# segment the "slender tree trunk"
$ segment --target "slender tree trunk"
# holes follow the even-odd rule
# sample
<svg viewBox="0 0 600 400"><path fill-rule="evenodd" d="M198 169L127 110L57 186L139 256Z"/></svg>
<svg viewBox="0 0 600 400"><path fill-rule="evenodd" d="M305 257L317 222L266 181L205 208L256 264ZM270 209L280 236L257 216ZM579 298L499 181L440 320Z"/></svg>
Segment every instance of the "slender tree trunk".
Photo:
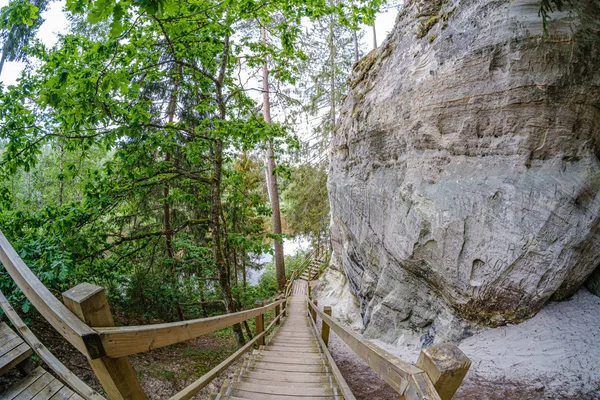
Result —
<svg viewBox="0 0 600 400"><path fill-rule="evenodd" d="M243 286L244 290L246 289L247 285L247 276L246 271L245 254L243 257L242 266L243 282Z"/></svg>
<svg viewBox="0 0 600 400"><path fill-rule="evenodd" d="M224 258L222 241L221 236L220 215L222 206L221 203L221 181L223 149L223 143L221 139L216 139L213 148L213 181L211 187L211 224L213 252L218 273L218 278L227 312L230 313L235 312L236 308L229 282L229 278L227 272L227 266ZM234 335L239 346L245 345L245 341L243 335L240 324L235 324L233 327Z"/></svg>
<svg viewBox="0 0 600 400"><path fill-rule="evenodd" d="M170 205L168 199L170 191L169 184L165 182L164 189L164 198L163 202L164 222L165 236L167 255L170 261L170 273L174 290L178 288L178 284L176 275L175 266L176 261L173 247L173 243L171 229L171 216ZM169 103L168 112L168 119L169 123L173 123L175 114L181 70L180 65L177 69L177 74L174 81L174 85ZM183 310L179 304L175 307L180 321L184 320ZM165 161L168 165L172 159L169 151L165 151Z"/></svg>
<svg viewBox="0 0 600 400"><path fill-rule="evenodd" d="M226 309L228 313L236 312L236 308L229 282L227 272L227 266L224 258L221 231L220 218L222 210L221 195L221 191L223 160L223 143L222 139L218 138L213 142L213 174L211 186L211 198L210 225L212 233L212 245L214 258L218 273L218 279ZM219 75L216 81L216 97L220 119L224 121L226 118L226 107L222 90L222 86L224 81L228 60L229 52L229 37L226 36L224 42L224 51ZM233 332L239 346L243 346L245 342L241 326L239 323L233 325Z"/></svg>
<svg viewBox="0 0 600 400"><path fill-rule="evenodd" d="M64 148L64 144L62 143L61 142L59 146L61 151L60 154L60 158L59 169L61 177L59 181L59 195L58 193L59 201L59 206L63 206L64 184L64 157L65 153Z"/></svg>
<svg viewBox="0 0 600 400"><path fill-rule="evenodd" d="M356 31L353 31L354 50L354 62L357 63L359 59L359 55L358 40Z"/></svg>
<svg viewBox="0 0 600 400"><path fill-rule="evenodd" d="M377 44L377 40L376 33L375 22L372 27L373 33L373 48L376 49L377 49L378 45Z"/></svg>
<svg viewBox="0 0 600 400"><path fill-rule="evenodd" d="M3 49L2 54L0 60L0 75L1 75L3 68L3 67L5 63L7 54L7 50L5 49Z"/></svg>
<svg viewBox="0 0 600 400"><path fill-rule="evenodd" d="M330 84L331 102L330 107L331 129L331 135L335 127L336 110L335 105L336 96L335 95L335 75L336 71L335 66L335 57L336 53L334 31L335 18L331 16L329 41L330 53L330 66L331 70L330 75Z"/></svg>
<svg viewBox="0 0 600 400"><path fill-rule="evenodd" d="M201 303L200 302L201 308L201 315L204 319L205 318L209 315L207 315L205 300L204 291L204 286L203 286L200 291L200 295Z"/></svg>
<svg viewBox="0 0 600 400"><path fill-rule="evenodd" d="M275 162L272 142L269 138L267 141L267 159L266 161L267 167L266 171L268 188L272 211L272 222L274 235L282 235L282 230L279 200L277 177L275 173ZM285 290L285 265L283 249L283 244L279 239L275 239L274 244L275 254L276 274L279 292ZM271 123L269 89L269 81L268 60L266 56L263 66L263 113L264 119L267 123ZM262 26L263 43L266 44L266 29L264 25Z"/></svg>

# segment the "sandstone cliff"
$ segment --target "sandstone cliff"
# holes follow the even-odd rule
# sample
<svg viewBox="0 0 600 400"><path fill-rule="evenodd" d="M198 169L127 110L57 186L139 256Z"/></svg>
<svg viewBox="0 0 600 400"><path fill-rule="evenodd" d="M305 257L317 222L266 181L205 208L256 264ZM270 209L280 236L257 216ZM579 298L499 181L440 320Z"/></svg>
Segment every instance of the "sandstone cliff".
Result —
<svg viewBox="0 0 600 400"><path fill-rule="evenodd" d="M553 13L547 36L543 34L542 19L538 16L539 0L490 1L484 0L457 0L445 3L424 0L411 2L399 16L396 27L384 45L357 63L332 143L329 188L332 213L333 262L345 270L352 289L359 298L366 335L393 342L406 330L416 331L426 343L465 336L474 324L493 325L520 321L535 314L547 301L564 299L576 292L600 261L600 0L575 0L573 8Z"/></svg>

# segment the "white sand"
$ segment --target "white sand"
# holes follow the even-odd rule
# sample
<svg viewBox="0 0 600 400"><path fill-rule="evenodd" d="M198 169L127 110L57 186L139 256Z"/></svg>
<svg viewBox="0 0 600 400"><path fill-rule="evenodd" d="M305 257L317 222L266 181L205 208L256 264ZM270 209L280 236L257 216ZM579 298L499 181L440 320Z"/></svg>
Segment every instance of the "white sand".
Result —
<svg viewBox="0 0 600 400"><path fill-rule="evenodd" d="M585 289L581 290L568 301L548 303L535 317L520 324L484 330L462 341L458 346L472 361L472 366L464 382L465 387L479 387L483 384L488 385L487 392L493 395L479 398L533 399L600 399L600 297L594 296ZM343 273L330 270L319 284L316 293L320 305L332 305L334 316L359 331L362 324L357 301L350 292ZM406 361L415 363L419 353L418 338L407 335L402 343L387 344L377 340L371 341ZM511 394L494 393L499 387L513 387ZM528 395L518 396L520 388L527 391Z"/></svg>
<svg viewBox="0 0 600 400"><path fill-rule="evenodd" d="M594 296L585 289L582 289L568 301L547 304L534 318L517 325L510 325L484 331L462 341L459 346L473 362L469 375L491 381L504 379L536 387L552 398L583 396L600 399L600 297Z"/></svg>

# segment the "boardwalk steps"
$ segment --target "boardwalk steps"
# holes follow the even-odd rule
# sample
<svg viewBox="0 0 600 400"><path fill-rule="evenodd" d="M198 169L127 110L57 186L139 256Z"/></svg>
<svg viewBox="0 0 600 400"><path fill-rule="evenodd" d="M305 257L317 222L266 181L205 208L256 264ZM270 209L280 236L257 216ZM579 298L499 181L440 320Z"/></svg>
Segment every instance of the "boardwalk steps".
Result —
<svg viewBox="0 0 600 400"><path fill-rule="evenodd" d="M340 384L332 372L332 367L322 349L317 336L310 322L305 298L307 284L303 281L296 281L289 302L288 316L274 335L265 345L254 351L246 362L234 374L233 379L225 381L219 394L214 394L213 398L218 400L227 399L265 400L278 399L292 400L297 399L305 400L310 399L345 399L340 390Z"/></svg>
<svg viewBox="0 0 600 400"><path fill-rule="evenodd" d="M0 375L3 375L14 368L18 368L25 377L13 385L9 388L0 388L0 399L5 400L27 400L31 399L40 400L76 400L83 399L72 390L41 367L38 367L32 371L30 358L34 353L30 346L20 337L4 322L0 322Z"/></svg>
<svg viewBox="0 0 600 400"><path fill-rule="evenodd" d="M316 279L318 276L319 272L319 268L322 263L322 261L317 259L313 261L312 262L312 263L306 267L300 276L299 279L306 281L310 281Z"/></svg>
<svg viewBox="0 0 600 400"><path fill-rule="evenodd" d="M225 381L219 393L212 398L225 399L297 400L356 399L327 348L330 333L334 334L405 400L450 400L458 388L470 366L470 360L453 344L445 343L422 350L416 365L409 364L372 343L333 317L331 306L319 307L317 300L312 299L310 281L317 277L320 263L314 259L321 251L314 250L291 275L284 289L278 296L267 301L257 301L254 308L212 317L158 324L116 327L104 288L84 282L63 293L63 302L59 301L31 271L0 231L0 261L15 283L44 319L87 359L109 398L113 399L144 400L148 399L127 356L186 341L252 319L255 323L255 334L250 340L218 365L173 396L170 400L190 400L248 352L252 352L231 379ZM19 335L44 363L52 375L39 367L2 395L0 387L0 399L14 400L45 399L71 399L106 400L70 371L35 337L0 291L0 306ZM2 340L11 349L20 348L6 365L22 364L24 346L12 336ZM270 323L265 328L265 317L270 318Z"/></svg>

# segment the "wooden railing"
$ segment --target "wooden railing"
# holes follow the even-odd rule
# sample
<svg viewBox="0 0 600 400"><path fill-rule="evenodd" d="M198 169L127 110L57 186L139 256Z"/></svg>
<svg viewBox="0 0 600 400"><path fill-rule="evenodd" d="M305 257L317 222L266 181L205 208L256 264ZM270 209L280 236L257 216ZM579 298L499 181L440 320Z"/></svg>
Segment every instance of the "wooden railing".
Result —
<svg viewBox="0 0 600 400"><path fill-rule="evenodd" d="M82 381L75 375L51 353L49 349L45 347L33 333L25 324L0 290L0 307L4 313L21 336L40 358L59 378L78 394L86 399L95 400L104 400L104 398Z"/></svg>
<svg viewBox="0 0 600 400"><path fill-rule="evenodd" d="M147 398L128 359L129 355L185 341L255 318L256 332L255 337L220 364L171 399L189 399L197 393L256 344L264 344L264 337L272 327L278 324L286 312L287 300L292 291L293 281L298 275L297 271L293 271L283 293L267 306L258 301L254 309L214 317L169 323L138 326L115 327L111 311L103 288L85 282L63 293L64 305L46 288L25 264L0 231L0 260L11 277L36 309L67 341L88 358L89 363L110 399L143 399ZM66 370L51 353L47 358L41 358L47 363L55 363L55 371L74 389L85 398L96 400L98 396L80 381ZM264 330L264 313L275 309L275 318ZM0 301L5 307L11 307L1 296Z"/></svg>
<svg viewBox="0 0 600 400"><path fill-rule="evenodd" d="M317 300L313 300L309 295L307 301L310 319L317 332L317 315L322 321L321 339L323 348L327 350L330 330L334 332L346 345L401 396L402 400L450 400L462 382L471 364L470 360L454 344L446 343L423 349L415 366L405 362L372 343L343 325L331 316L331 307L325 307L323 311L319 309ZM343 393L346 399L353 399L350 389L342 388ZM333 371L335 375L339 373L336 366ZM325 351L326 357L331 358L329 352ZM330 360L332 366L336 364Z"/></svg>
<svg viewBox="0 0 600 400"><path fill-rule="evenodd" d="M256 327L255 337L220 364L176 395L172 399L188 399L192 397L255 345L263 345L266 333L277 324L286 313L287 301L292 292L293 282L302 272L298 269L293 271L283 293L267 305L257 302L254 309L208 318L152 325L116 327L109 306L104 289L94 285L83 283L63 293L64 305L43 285L24 263L0 231L0 260L9 274L35 308L66 340L87 357L92 368L110 399L143 399L147 398L128 359L129 355L185 341L254 318ZM331 309L320 310L310 297L309 291L308 303L312 321L316 330L317 315L322 321L321 343L334 373L339 379L341 374L327 350L330 330L339 336L353 351L406 400L450 400L462 381L470 365L470 361L456 346L449 344L431 347L422 351L416 366L406 363L366 340L331 317ZM65 368L47 349L43 348L39 355L68 384L85 398L97 400L99 396ZM2 295L0 304L23 333L27 328L18 320L18 316ZM264 330L264 313L275 309L275 318ZM355 399L347 385L342 385L341 389L347 399ZM31 340L32 347L42 348L35 338L24 334L26 340Z"/></svg>

